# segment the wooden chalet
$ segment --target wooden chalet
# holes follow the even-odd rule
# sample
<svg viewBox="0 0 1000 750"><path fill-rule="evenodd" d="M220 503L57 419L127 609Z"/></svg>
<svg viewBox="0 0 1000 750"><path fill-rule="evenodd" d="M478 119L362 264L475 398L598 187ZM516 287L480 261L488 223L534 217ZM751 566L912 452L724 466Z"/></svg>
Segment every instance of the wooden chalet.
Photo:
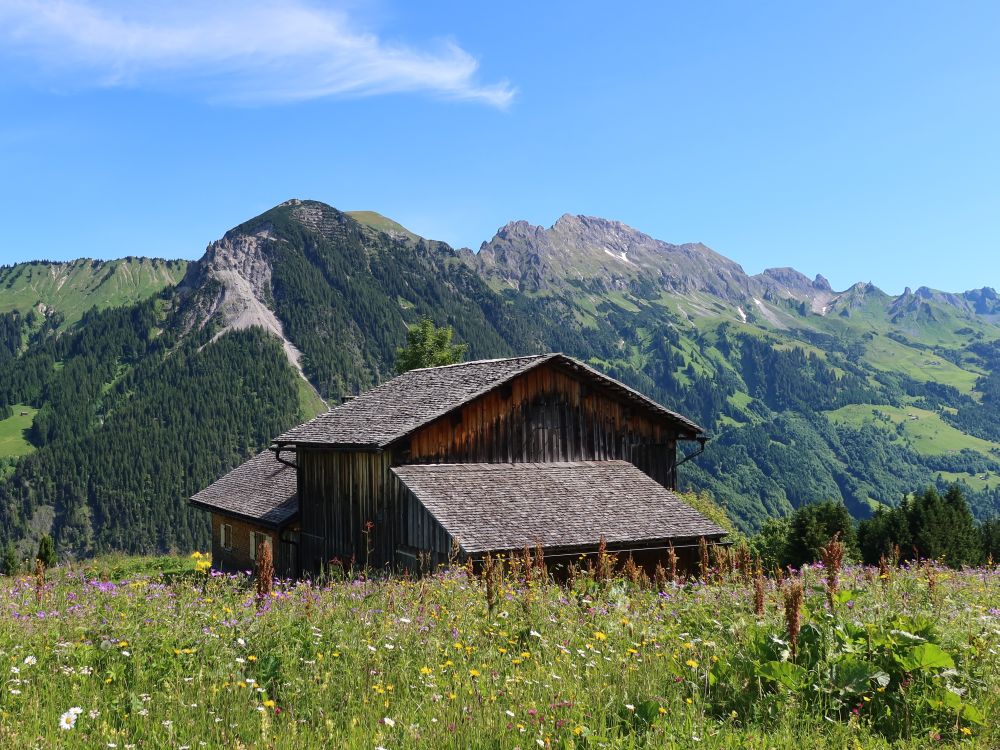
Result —
<svg viewBox="0 0 1000 750"><path fill-rule="evenodd" d="M726 532L684 503L676 493L679 442L707 440L700 426L580 362L560 353L474 362L409 371L277 437L270 448L193 497L192 503L213 512L213 562L217 567L241 569L253 564L238 534L251 546L262 534L279 543L275 556L278 573L309 576L335 560L374 567L409 568L444 562L452 555L474 558L541 545L550 559L594 552L603 536L609 550L625 551L648 564L664 556L667 545L692 550L702 536L714 544Z"/></svg>

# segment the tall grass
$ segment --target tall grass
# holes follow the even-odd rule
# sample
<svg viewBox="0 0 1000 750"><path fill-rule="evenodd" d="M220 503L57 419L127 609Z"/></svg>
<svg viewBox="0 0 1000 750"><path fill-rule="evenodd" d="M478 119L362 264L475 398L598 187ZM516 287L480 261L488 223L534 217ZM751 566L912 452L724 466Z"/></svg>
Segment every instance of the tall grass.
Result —
<svg viewBox="0 0 1000 750"><path fill-rule="evenodd" d="M802 587L793 657L782 587L770 579L755 580L742 571L705 573L705 582L610 573L606 567L576 569L572 580L555 585L544 573L544 560L490 560L486 571L461 568L418 580L360 578L312 584L277 581L262 598L251 578L194 571L194 562L114 560L83 568L49 570L40 596L34 576L0 580L0 747L5 748L440 748L835 748L1000 747L997 713L1000 690L1000 571L934 569L903 568L882 579L876 571L849 566L841 570L830 607L824 571L804 570L785 587Z"/></svg>

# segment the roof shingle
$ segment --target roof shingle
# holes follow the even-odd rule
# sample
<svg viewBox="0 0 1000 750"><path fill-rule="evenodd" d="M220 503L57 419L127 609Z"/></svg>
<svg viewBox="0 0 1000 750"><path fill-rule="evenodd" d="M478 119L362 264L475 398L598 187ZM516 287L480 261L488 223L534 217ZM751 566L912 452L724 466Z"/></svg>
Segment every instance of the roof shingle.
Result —
<svg viewBox="0 0 1000 750"><path fill-rule="evenodd" d="M381 448L540 364L552 361L571 369L583 377L610 388L673 421L693 435L701 433L703 429L686 418L665 408L634 390L574 359L562 354L544 354L532 356L470 362L447 366L412 370L396 377L278 436L274 442L278 444L322 444L343 446Z"/></svg>
<svg viewBox="0 0 1000 750"><path fill-rule="evenodd" d="M191 498L191 504L208 509L253 520L270 527L279 528L285 525L295 517L298 511L296 469L277 461L273 452L265 450L233 470Z"/></svg>
<svg viewBox="0 0 1000 750"><path fill-rule="evenodd" d="M602 535L607 543L650 542L681 538L717 537L727 533L688 505L675 493L665 488L627 461L610 461L531 464L439 464L399 466L391 469L466 552L472 554L498 550L517 550L539 543L546 547L580 547L598 544Z"/></svg>

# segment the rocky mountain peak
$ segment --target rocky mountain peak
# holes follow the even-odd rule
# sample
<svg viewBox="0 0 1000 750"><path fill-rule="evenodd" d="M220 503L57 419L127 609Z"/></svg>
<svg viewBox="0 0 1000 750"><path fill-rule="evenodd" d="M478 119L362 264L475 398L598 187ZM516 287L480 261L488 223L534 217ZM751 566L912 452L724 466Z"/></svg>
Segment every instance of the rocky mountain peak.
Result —
<svg viewBox="0 0 1000 750"><path fill-rule="evenodd" d="M814 288L820 291L832 292L832 288L828 280L822 274L817 274L812 284Z"/></svg>
<svg viewBox="0 0 1000 750"><path fill-rule="evenodd" d="M635 284L654 285L672 293L688 294L700 291L733 300L745 300L750 292L750 281L739 265L698 243L676 245L656 239L621 222L591 216L564 214L548 229L522 221L511 222L500 229L489 242L485 242L476 256L462 256L487 278L500 285L537 292L562 288L569 284L582 282L595 288L624 290Z"/></svg>

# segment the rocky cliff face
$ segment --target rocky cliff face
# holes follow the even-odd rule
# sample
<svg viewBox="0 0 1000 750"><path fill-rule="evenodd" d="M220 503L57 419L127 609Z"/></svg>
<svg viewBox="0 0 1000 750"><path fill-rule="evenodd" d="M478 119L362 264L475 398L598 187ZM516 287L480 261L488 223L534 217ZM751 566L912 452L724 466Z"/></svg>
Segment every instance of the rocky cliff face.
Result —
<svg viewBox="0 0 1000 750"><path fill-rule="evenodd" d="M521 221L509 223L498 231L494 238L482 245L478 254L466 253L462 256L481 273L495 283L527 292L538 292L563 287L566 283L581 282L609 291L625 289L634 283L652 283L666 292L680 294L702 292L733 301L743 300L751 294L750 279L739 265L698 243L675 245L655 239L620 222L593 217L565 214L548 229Z"/></svg>
<svg viewBox="0 0 1000 750"><path fill-rule="evenodd" d="M188 325L202 327L212 319L220 325L213 341L226 332L258 326L265 329L279 338L289 363L305 378L301 365L302 353L285 335L284 326L273 310L272 267L265 247L268 240L278 240L266 223L250 235L238 229L230 231L221 239L210 244L202 258L189 266L181 285L192 303Z"/></svg>

